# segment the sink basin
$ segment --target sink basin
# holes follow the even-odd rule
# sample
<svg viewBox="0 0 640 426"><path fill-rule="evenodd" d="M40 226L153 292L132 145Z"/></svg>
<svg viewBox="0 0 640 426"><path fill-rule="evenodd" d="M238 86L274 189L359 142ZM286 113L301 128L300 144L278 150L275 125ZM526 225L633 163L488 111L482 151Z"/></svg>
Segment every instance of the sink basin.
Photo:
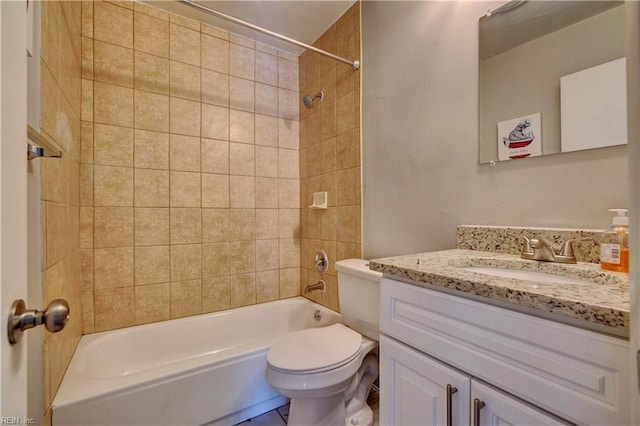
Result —
<svg viewBox="0 0 640 426"><path fill-rule="evenodd" d="M592 281L576 278L534 271L511 269L497 267L475 266L468 267L462 267L463 270L487 275L531 281L540 283L559 284L574 284L579 285L594 284Z"/></svg>

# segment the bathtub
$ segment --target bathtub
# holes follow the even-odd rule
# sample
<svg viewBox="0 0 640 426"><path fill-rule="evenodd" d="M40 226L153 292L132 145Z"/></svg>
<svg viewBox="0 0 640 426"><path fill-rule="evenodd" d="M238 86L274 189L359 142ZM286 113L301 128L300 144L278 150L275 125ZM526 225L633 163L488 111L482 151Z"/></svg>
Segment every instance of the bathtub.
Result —
<svg viewBox="0 0 640 426"><path fill-rule="evenodd" d="M330 325L340 321L339 314L301 297L296 297L242 308L82 336L52 404L53 426L70 425L232 425L275 408L286 403L286 399L275 392L264 380L267 350L275 341L291 332L306 328ZM321 311L321 320L314 319L315 310Z"/></svg>

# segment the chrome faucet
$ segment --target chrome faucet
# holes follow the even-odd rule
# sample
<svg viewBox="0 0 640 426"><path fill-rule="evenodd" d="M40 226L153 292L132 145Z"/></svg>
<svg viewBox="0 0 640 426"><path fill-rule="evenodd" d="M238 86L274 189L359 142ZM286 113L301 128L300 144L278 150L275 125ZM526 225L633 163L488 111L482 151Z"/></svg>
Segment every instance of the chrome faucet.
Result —
<svg viewBox="0 0 640 426"><path fill-rule="evenodd" d="M580 241L593 241L591 237L584 238L570 239L564 242L558 254L548 241L540 238L534 238L530 239L524 236L512 234L508 234L509 236L523 239L523 246L521 254L521 258L525 259L541 261L574 264L577 262L573 250L573 242Z"/></svg>
<svg viewBox="0 0 640 426"><path fill-rule="evenodd" d="M324 281L320 279L317 283L312 285L310 284L305 287L304 292L306 294L308 294L315 290L319 290L323 292L325 291L326 285Z"/></svg>

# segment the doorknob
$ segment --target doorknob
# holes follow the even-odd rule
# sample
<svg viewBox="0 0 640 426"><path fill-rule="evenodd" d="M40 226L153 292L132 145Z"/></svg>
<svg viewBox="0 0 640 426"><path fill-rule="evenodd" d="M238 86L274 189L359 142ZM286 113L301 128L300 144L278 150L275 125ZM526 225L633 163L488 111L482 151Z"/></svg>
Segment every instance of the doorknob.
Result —
<svg viewBox="0 0 640 426"><path fill-rule="evenodd" d="M62 299L52 300L44 311L32 310L27 310L24 302L21 298L13 302L9 312L8 323L8 338L11 345L17 343L22 337L23 331L44 324L48 331L54 333L62 330L65 326L69 319L69 306L66 300Z"/></svg>

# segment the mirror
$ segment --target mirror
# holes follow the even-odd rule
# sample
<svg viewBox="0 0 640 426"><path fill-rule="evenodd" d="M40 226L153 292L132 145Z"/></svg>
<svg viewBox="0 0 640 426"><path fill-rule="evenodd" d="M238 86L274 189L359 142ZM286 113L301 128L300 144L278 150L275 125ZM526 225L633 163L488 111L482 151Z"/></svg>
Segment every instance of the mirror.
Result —
<svg viewBox="0 0 640 426"><path fill-rule="evenodd" d="M480 164L484 163L624 144L626 140L626 76L624 20L624 1L528 1L514 0L490 12L479 20L479 153Z"/></svg>

